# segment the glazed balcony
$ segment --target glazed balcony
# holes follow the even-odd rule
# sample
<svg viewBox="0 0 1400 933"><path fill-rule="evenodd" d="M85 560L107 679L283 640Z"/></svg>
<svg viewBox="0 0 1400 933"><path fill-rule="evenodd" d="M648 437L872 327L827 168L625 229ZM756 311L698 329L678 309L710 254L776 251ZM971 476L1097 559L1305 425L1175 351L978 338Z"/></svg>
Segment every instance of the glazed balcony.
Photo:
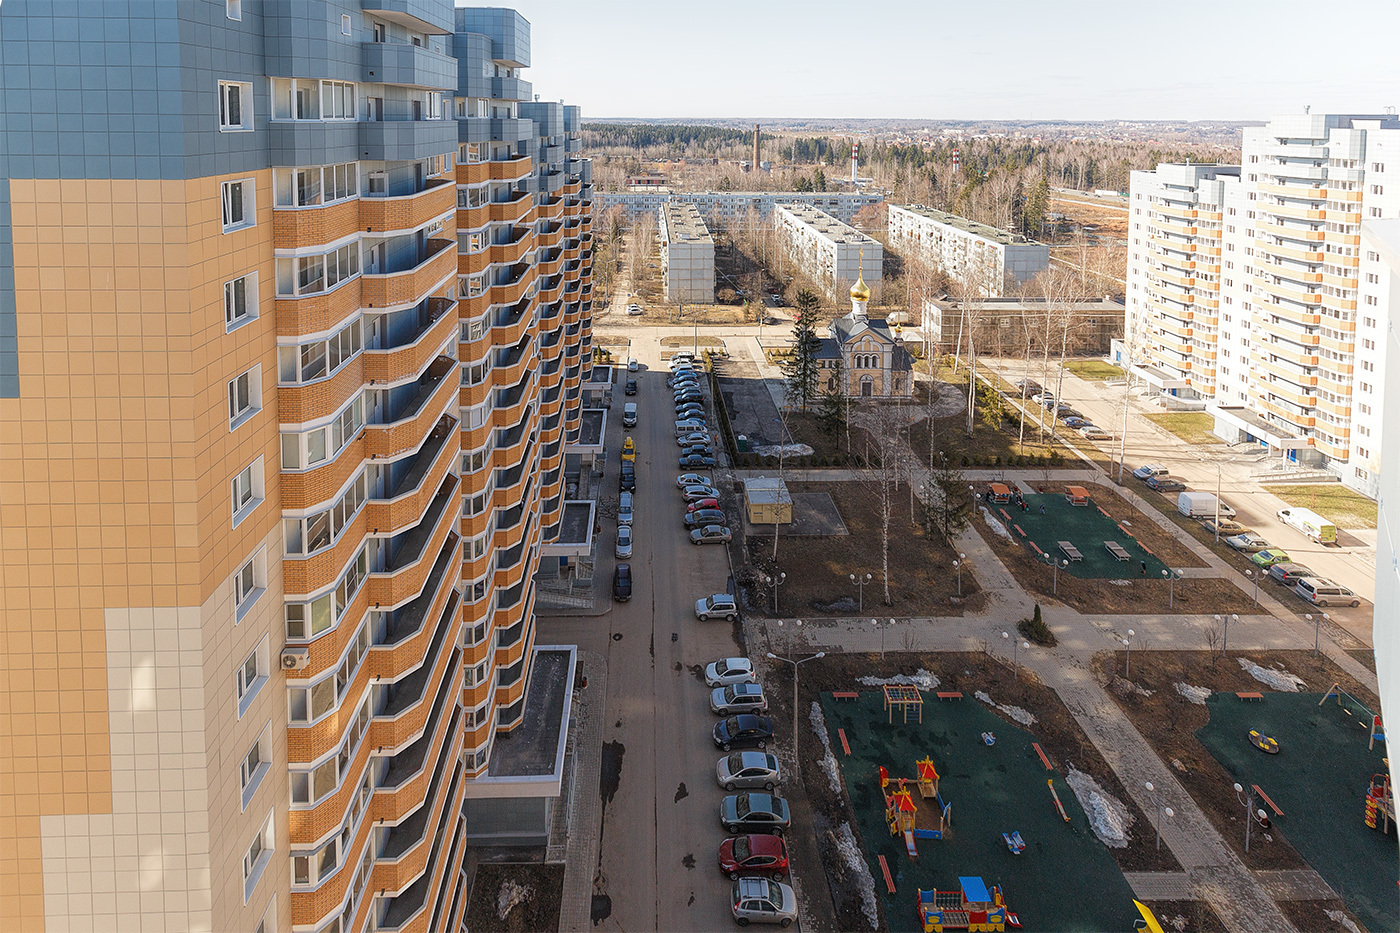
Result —
<svg viewBox="0 0 1400 933"><path fill-rule="evenodd" d="M449 357L438 357L419 380L417 391L411 395L402 394L403 387L384 391L390 395L390 401L385 407L384 420L365 425L365 454L371 457L392 457L418 447L431 428L457 398L457 362Z"/></svg>
<svg viewBox="0 0 1400 933"><path fill-rule="evenodd" d="M361 277L361 297L365 307L375 309L401 308L420 302L442 287L457 273L456 241L434 238L426 241L424 247L405 261L391 264L399 268L391 268L379 273L364 273Z"/></svg>
<svg viewBox="0 0 1400 933"><path fill-rule="evenodd" d="M458 131L457 120L431 119L422 107L413 107L418 102L394 101L382 104L384 115L382 119L359 121L359 160L372 162L421 161L437 155L454 154L458 147Z"/></svg>
<svg viewBox="0 0 1400 933"><path fill-rule="evenodd" d="M458 331L457 303L452 299L433 297L420 304L416 311L400 312L385 316L394 319L386 324L386 334L379 340L380 346L363 350L363 375L370 385L398 383L422 371L429 361L440 355L449 353Z"/></svg>
<svg viewBox="0 0 1400 933"><path fill-rule="evenodd" d="M450 95L457 85L459 63L455 57L426 47L405 42L389 41L385 42L366 42L361 44L362 81L369 84L387 84L445 91Z"/></svg>
<svg viewBox="0 0 1400 933"><path fill-rule="evenodd" d="M451 470L459 453L457 420L445 414L440 420L420 450L410 458L390 465L391 475L401 472L387 498L370 500L365 507L366 524L372 534L380 535L394 533L408 526L422 515L442 481Z"/></svg>
<svg viewBox="0 0 1400 933"><path fill-rule="evenodd" d="M460 594L455 587L456 569L460 560L459 538L456 534L450 536L432 567L422 592L411 601L393 610L380 614L384 635L372 648L366 663L372 677L379 679L396 678L421 662L433 633L440 627L455 631L459 623ZM433 626L424 625L430 620L436 620Z"/></svg>
<svg viewBox="0 0 1400 933"><path fill-rule="evenodd" d="M359 202L359 225L365 232L379 234L415 230L453 210L455 206L455 189L447 178L429 178L421 191L395 196L363 195Z"/></svg>
<svg viewBox="0 0 1400 933"><path fill-rule="evenodd" d="M370 805L369 816L377 821L397 822L414 811L426 798L432 773L441 757L455 758L461 731L460 724L461 714L457 704L449 702L446 694L441 697L442 702L433 704L433 710L423 735L409 747L392 756L389 766L377 785ZM449 684L444 682L443 687L448 688Z"/></svg>
<svg viewBox="0 0 1400 933"><path fill-rule="evenodd" d="M278 337L297 337L310 334L323 334L342 322L347 322L362 309L362 277L355 277L339 285L330 291L299 297L278 297L275 301L275 315Z"/></svg>

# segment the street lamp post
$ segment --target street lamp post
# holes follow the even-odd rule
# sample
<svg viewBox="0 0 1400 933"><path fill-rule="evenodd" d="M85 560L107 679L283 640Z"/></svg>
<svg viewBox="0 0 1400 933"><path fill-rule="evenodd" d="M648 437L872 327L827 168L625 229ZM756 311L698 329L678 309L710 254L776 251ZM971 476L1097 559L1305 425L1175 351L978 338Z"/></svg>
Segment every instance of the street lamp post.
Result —
<svg viewBox="0 0 1400 933"><path fill-rule="evenodd" d="M825 652L819 652L809 657L795 660L777 655L769 651L766 656L771 660L778 660L792 665L794 674L793 716L792 735L794 749L794 768L798 763L798 667L801 663L825 657Z"/></svg>
<svg viewBox="0 0 1400 933"><path fill-rule="evenodd" d="M776 617L778 613L779 600L778 589L786 579L786 572L780 572L776 578L768 575L763 576L764 583L772 587L773 597L773 613Z"/></svg>
<svg viewBox="0 0 1400 933"><path fill-rule="evenodd" d="M1253 595L1253 604L1256 609L1258 605L1258 587L1260 574L1252 569L1245 569L1246 576L1253 581L1254 586Z"/></svg>
<svg viewBox="0 0 1400 933"><path fill-rule="evenodd" d="M1043 553L1043 558L1050 563L1054 571L1053 576L1052 594L1057 596L1058 590L1058 574L1062 566L1067 568L1069 560L1063 560L1059 562L1054 561L1049 553Z"/></svg>
<svg viewBox="0 0 1400 933"><path fill-rule="evenodd" d="M793 620L792 637L786 640L786 649L790 651L796 641L800 641L800 629L803 624L802 620ZM784 632L784 621L779 619L777 623L780 633Z"/></svg>
<svg viewBox="0 0 1400 933"><path fill-rule="evenodd" d="M1135 633L1134 629L1129 629L1127 633L1128 637L1121 640L1125 648L1125 678L1129 677L1130 665L1131 640Z"/></svg>
<svg viewBox="0 0 1400 933"><path fill-rule="evenodd" d="M869 572L863 575L853 574L848 575L851 582L857 586L858 590L858 611L863 612L863 586L867 584L872 580L872 576Z"/></svg>
<svg viewBox="0 0 1400 933"><path fill-rule="evenodd" d="M1254 792L1252 787L1247 791L1239 782L1233 785L1238 801L1245 807L1246 813L1245 852L1248 853L1250 848L1250 839L1251 825L1256 817L1256 811L1254 805ZM1257 816L1261 821L1267 816L1262 809L1257 809Z"/></svg>
<svg viewBox="0 0 1400 933"><path fill-rule="evenodd" d="M879 630L881 638L881 645L880 654L882 661L885 654L885 635L886 627L882 625L878 619L871 619L871 623ZM897 620L889 619L889 626L893 626Z"/></svg>
<svg viewBox="0 0 1400 933"><path fill-rule="evenodd" d="M1316 656L1319 654L1320 641L1320 627L1323 621L1330 621L1330 615L1326 612L1315 615L1310 613L1305 615L1305 619L1310 623L1314 625L1315 635L1313 655Z"/></svg>
<svg viewBox="0 0 1400 933"><path fill-rule="evenodd" d="M1174 810L1169 806L1164 806L1162 798L1156 791L1152 782L1148 781L1143 784L1149 795L1149 800L1155 807L1157 811L1156 830L1156 848L1160 852L1161 828L1163 817L1170 818L1174 816Z"/></svg>
<svg viewBox="0 0 1400 933"><path fill-rule="evenodd" d="M960 552L957 560L953 561L953 566L957 575L957 595L961 598L961 579L962 567L966 560L966 554Z"/></svg>
<svg viewBox="0 0 1400 933"><path fill-rule="evenodd" d="M1019 649L1029 649L1029 643L1021 640L1012 641L1013 651L1013 679L1019 679ZM1005 641L1010 639L1009 632L1003 630L1002 636Z"/></svg>

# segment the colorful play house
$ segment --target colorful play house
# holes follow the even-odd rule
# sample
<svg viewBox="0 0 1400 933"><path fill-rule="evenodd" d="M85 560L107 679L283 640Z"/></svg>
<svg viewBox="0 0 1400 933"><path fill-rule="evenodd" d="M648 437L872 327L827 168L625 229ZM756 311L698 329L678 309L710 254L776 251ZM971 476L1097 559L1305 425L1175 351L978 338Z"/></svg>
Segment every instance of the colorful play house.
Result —
<svg viewBox="0 0 1400 933"><path fill-rule="evenodd" d="M986 931L990 933L1001 933L1008 926L1020 928L1019 919L1006 908L1000 887L994 885L989 890L980 876L960 876L958 891L918 890L918 912L924 933L942 933L946 931Z"/></svg>
<svg viewBox="0 0 1400 933"><path fill-rule="evenodd" d="M1396 823L1395 803L1388 773L1381 773L1372 776L1365 803L1365 822L1367 826L1387 834Z"/></svg>

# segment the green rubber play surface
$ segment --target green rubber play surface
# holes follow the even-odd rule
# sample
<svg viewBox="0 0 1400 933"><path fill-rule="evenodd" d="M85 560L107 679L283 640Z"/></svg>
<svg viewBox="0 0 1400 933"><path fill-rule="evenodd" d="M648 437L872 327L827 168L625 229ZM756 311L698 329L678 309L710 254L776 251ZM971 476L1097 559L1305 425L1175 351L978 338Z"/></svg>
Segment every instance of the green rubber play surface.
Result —
<svg viewBox="0 0 1400 933"><path fill-rule="evenodd" d="M1233 694L1217 693L1207 700L1211 719L1195 735L1232 777L1246 787L1255 783L1284 811L1284 817L1270 816L1276 828L1343 899L1348 907L1372 931L1400 929L1400 904L1396 883L1400 873L1400 854L1394 832L1388 837L1364 824L1365 799L1371 775L1385 771L1383 741L1368 752L1369 716L1350 700L1343 699L1353 715L1347 716L1334 698L1319 706L1322 694L1264 693L1263 701L1242 701ZM1264 754L1247 740L1250 729L1259 730L1279 742L1278 755Z"/></svg>
<svg viewBox="0 0 1400 933"><path fill-rule="evenodd" d="M1093 834L1078 801L1062 777L1063 762L1052 761L1057 771L1048 772L1031 746L1036 736L1001 719L970 694L959 700L939 701L933 693L924 693L923 723L903 723L896 708L894 725L888 725L879 688L863 688L857 700L837 700L825 693L821 699L833 751L843 774L871 870L891 931L921 931L916 910L917 889L957 890L958 876L981 876L987 886L1001 885L1008 909L1019 916L1024 931L1127 931L1136 915L1131 890L1109 851ZM918 858L909 858L902 835L890 835L877 773L883 764L893 780L905 776L918 808L917 825L922 829L934 825L935 808L922 800L915 782L917 760L930 755L940 776L939 793L951 806L951 829L942 840L916 839ZM1018 830L1027 845L1022 855L1012 855L1001 836ZM1046 781L1051 778L1071 821L1064 822L1056 810ZM884 855L897 891L888 895L878 857ZM836 730L844 729L853 754L845 756ZM983 732L995 734L995 745L984 745ZM1151 831L1136 825L1133 832Z"/></svg>
<svg viewBox="0 0 1400 933"><path fill-rule="evenodd" d="M1006 523L1016 541L1026 547L1032 541L1042 554L1049 553L1057 563L1069 557L1057 544L1066 540L1079 551L1082 560L1072 561L1061 571L1084 579L1121 579L1142 578L1161 579L1165 564L1141 545L1132 534L1101 512L1091 499L1088 506L1072 506L1063 492L1064 484L1047 484L1047 493L1024 496L1030 511L1021 511L1014 501L1002 504L982 503L993 509L993 516ZM1107 541L1117 542L1128 554L1128 560L1119 561L1105 546Z"/></svg>

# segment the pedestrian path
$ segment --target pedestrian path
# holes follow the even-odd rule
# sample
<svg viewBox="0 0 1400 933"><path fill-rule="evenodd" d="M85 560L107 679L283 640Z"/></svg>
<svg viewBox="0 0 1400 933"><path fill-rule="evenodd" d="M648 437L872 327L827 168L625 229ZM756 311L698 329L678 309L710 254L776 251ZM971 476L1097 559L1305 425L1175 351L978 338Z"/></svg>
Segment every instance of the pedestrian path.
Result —
<svg viewBox="0 0 1400 933"><path fill-rule="evenodd" d="M567 822L564 861L565 866L559 927L560 933L588 933L593 927L591 916L594 877L598 867L602 825L601 800L599 789L604 711L607 693L606 659L592 652L579 651L577 668L581 680L587 683L574 701L573 708L577 729L573 738L575 760L571 785L568 789Z"/></svg>

